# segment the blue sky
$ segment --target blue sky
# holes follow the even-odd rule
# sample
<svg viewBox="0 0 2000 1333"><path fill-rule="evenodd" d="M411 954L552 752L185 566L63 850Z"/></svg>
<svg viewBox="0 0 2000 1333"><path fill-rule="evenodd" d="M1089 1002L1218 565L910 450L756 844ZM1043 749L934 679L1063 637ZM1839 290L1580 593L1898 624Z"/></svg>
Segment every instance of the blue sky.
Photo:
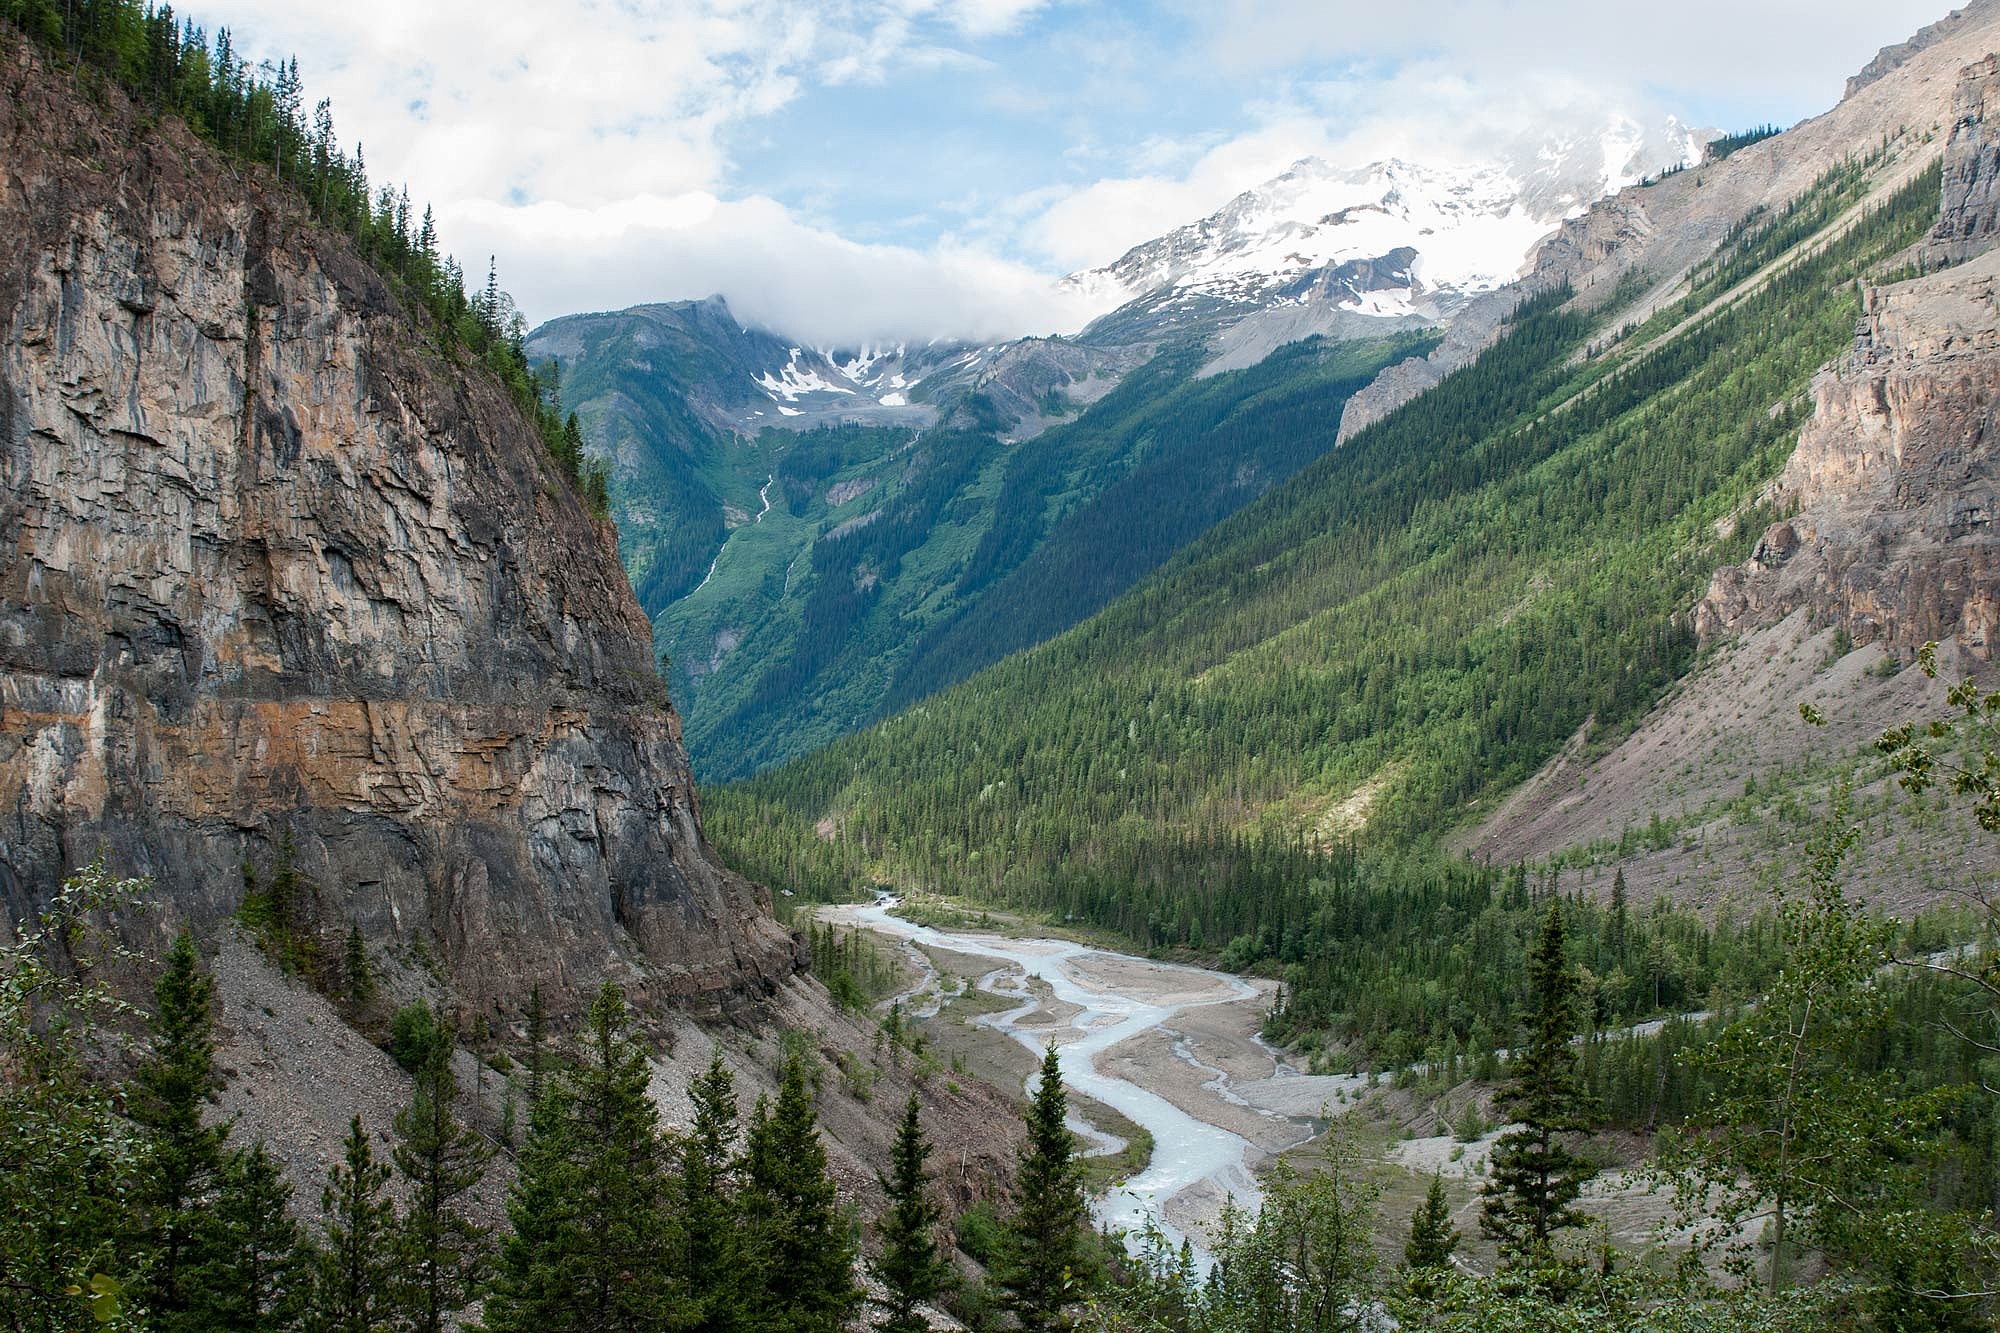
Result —
<svg viewBox="0 0 2000 1333"><path fill-rule="evenodd" d="M1309 152L1355 165L1386 155L1476 159L1508 135L1593 127L1616 115L1735 128L1767 119L1786 124L1826 108L1874 50L1943 15L1943 0L1685 0L1663 7L1576 0L1247 0L1142 4L1049 0L369 0L307 6L292 0L220 0L194 10L264 55L296 52L311 96L330 96L344 141L364 143L372 170L436 205L446 242L474 268L491 252L530 317L724 292L744 316L820 342L887 336L1001 336L1073 326L1083 312L1051 294L1049 280L1203 215Z"/></svg>

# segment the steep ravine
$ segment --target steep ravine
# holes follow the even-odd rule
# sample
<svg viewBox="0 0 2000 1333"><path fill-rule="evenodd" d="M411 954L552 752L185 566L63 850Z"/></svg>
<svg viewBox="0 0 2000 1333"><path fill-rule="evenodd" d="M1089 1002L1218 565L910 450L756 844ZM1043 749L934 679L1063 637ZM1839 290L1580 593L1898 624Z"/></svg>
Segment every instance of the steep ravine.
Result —
<svg viewBox="0 0 2000 1333"><path fill-rule="evenodd" d="M268 865L288 832L332 929L354 924L383 947L423 945L468 1008L517 1013L534 985L560 1005L614 975L645 998L732 1004L769 993L798 967L793 938L771 920L764 892L725 869L703 840L679 724L652 662L649 629L619 566L612 529L590 518L547 461L535 432L492 376L445 353L346 240L312 226L290 194L242 177L171 120L154 123L110 92L82 113L74 87L13 38L0 38L0 768L0 908L17 920L100 845L120 872L152 874L166 905L158 927L213 924L237 906L244 859Z"/></svg>

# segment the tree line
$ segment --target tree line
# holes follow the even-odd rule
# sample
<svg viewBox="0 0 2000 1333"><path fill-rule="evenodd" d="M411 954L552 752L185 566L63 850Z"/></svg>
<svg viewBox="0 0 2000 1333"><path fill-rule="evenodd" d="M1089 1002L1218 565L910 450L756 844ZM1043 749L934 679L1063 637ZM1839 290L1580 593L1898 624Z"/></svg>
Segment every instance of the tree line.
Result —
<svg viewBox="0 0 2000 1333"><path fill-rule="evenodd" d="M0 946L0 1113L10 1130L0 1149L0 1327L44 1333L95 1328L308 1333L426 1333L475 1324L489 1333L722 1330L738 1333L834 1333L868 1311L890 1333L915 1333L956 1280L918 1095L905 1105L882 1186L889 1205L874 1223L875 1255L859 1266L864 1227L839 1197L817 1122L815 1068L803 1042L788 1041L779 1090L740 1121L734 1077L719 1053L687 1089L694 1111L684 1132L661 1126L645 1041L619 987L605 984L572 1043L553 1039L538 1001L531 1009L523 1061L529 1121L519 1146L486 1138L458 1117L457 1034L444 1024L396 1024L392 1048L414 1079L386 1155L356 1114L314 1207L296 1202L279 1161L214 1113L216 986L185 931L172 942L146 1012L118 998L104 967L141 962L117 944L106 923L144 904L150 883L112 878L99 859L68 880L38 921ZM1054 1328L1099 1259L1052 1050L1030 1106L1020 1186L990 1264L990 1293L1026 1329ZM512 1157L502 1226L490 1226L477 1196L501 1157ZM147 1033L125 1078L110 1077L120 1026L142 1019ZM872 1277L876 1294L864 1300L859 1273Z"/></svg>

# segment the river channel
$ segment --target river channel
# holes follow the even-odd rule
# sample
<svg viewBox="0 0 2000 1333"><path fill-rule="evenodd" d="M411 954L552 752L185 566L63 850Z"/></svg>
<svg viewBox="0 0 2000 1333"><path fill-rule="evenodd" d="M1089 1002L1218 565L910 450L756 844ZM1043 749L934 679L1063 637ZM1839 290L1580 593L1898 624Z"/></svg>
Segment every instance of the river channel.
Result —
<svg viewBox="0 0 2000 1333"><path fill-rule="evenodd" d="M912 1016L929 1016L944 1001L940 979L923 947L994 962L977 980L978 988L1019 1004L975 1020L1011 1037L1038 1057L1053 1039L1066 1086L1115 1110L1153 1135L1154 1151L1146 1169L1094 1201L1099 1223L1130 1231L1151 1217L1177 1242L1185 1234L1205 1260L1201 1231L1226 1196L1253 1210L1261 1199L1253 1167L1269 1152L1309 1138L1321 1106L1352 1088L1352 1080L1298 1074L1254 1035L1270 996L1258 984L1220 972L1147 960L1058 939L1025 939L918 925L893 915L896 900L886 897L869 906L834 909L827 918L850 922L901 942L926 979L902 999ZM1101 1151L1117 1147L1087 1125L1076 1124L1084 1140Z"/></svg>

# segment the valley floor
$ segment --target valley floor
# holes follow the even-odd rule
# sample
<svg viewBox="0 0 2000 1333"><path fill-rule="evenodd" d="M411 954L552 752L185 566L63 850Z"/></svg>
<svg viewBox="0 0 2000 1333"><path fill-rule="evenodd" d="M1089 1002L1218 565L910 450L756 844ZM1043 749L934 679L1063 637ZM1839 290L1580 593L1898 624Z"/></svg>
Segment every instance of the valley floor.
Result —
<svg viewBox="0 0 2000 1333"><path fill-rule="evenodd" d="M1037 1069L1034 1053L1051 1041L1064 1051L1065 1079L1072 1089L1073 1124L1096 1158L1119 1156L1122 1174L1098 1172L1100 1220L1129 1227L1148 1214L1199 1244L1216 1226L1226 1199L1255 1210L1258 1175L1283 1156L1309 1167L1331 1117L1348 1116L1366 1145L1383 1192L1377 1242L1394 1258L1433 1173L1441 1173L1463 1241L1461 1263L1490 1271L1498 1257L1478 1234L1478 1192L1499 1127L1486 1124L1488 1090L1470 1083L1435 1095L1404 1091L1383 1076L1308 1073L1259 1036L1277 983L1154 961L1070 941L1026 938L1016 930L915 927L877 906L841 905L817 909L821 923L869 930L894 943L910 968L912 986L878 1006L883 1013L896 1002L938 1056L1000 1087L1022 1087ZM1603 1223L1608 1243L1628 1253L1652 1249L1668 1216L1668 1201L1635 1173L1645 1145L1608 1135L1599 1143L1604 1169L1586 1190L1583 1209ZM1476 1108L1478 1132L1465 1140L1452 1131L1468 1105ZM1130 1152L1134 1128L1148 1136L1150 1155Z"/></svg>

